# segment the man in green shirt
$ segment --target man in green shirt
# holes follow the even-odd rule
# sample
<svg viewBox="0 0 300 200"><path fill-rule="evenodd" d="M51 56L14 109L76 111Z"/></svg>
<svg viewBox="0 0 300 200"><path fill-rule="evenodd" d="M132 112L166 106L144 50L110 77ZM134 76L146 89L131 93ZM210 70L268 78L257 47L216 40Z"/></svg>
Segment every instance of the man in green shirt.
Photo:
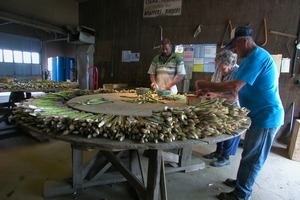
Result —
<svg viewBox="0 0 300 200"><path fill-rule="evenodd" d="M154 57L148 71L148 74L150 74L151 83L151 87L158 90L171 90L171 94L177 94L178 92L176 84L180 82L182 80L186 73L184 65L184 63L181 57L174 53L172 53L172 47L173 47L171 42L168 38L164 38L166 39L163 39L161 47L162 53Z"/></svg>

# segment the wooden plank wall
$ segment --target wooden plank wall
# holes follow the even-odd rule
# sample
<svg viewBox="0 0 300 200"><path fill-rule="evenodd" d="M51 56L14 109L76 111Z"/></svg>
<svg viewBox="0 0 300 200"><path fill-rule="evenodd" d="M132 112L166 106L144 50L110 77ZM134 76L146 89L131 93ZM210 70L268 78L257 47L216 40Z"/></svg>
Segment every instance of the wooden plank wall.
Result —
<svg viewBox="0 0 300 200"><path fill-rule="evenodd" d="M244 25L250 25L254 30L254 39L259 46L267 42L263 47L268 50L271 54L280 54L293 60L295 49L295 39L278 35L272 34L268 31L273 30L295 35L297 35L299 20L300 0L294 0L285 1L279 0L254 0L250 1L242 0L228 0L224 1L216 0L182 0L182 11L181 16L168 16L152 18L143 18L143 0L90 0L79 3L79 24L96 29L95 64L99 69L100 73L99 82L100 86L104 83L126 83L133 87L141 86L149 87L150 82L147 71L153 57L159 53L159 49L153 49L153 47L159 45L161 32L159 26L161 26L163 31L163 36L171 39L174 44L191 43L216 43L220 47L226 28L228 21L231 20L233 26ZM300 69L298 58L296 65L295 75L293 78L289 73L280 75L280 92L286 112L285 124L281 129L278 136L283 137L289 134L291 118L300 118L300 86L295 84L296 80L300 79L299 71ZM140 53L140 61L127 63L121 62L121 58L122 50L129 50ZM191 82L190 90L194 91L193 82L200 78L208 79L212 75L209 73L194 73ZM195 39L193 36L196 29L201 24L201 32ZM266 39L264 31L264 17L266 21L268 33ZM291 104L295 101L294 116L290 115L292 111Z"/></svg>

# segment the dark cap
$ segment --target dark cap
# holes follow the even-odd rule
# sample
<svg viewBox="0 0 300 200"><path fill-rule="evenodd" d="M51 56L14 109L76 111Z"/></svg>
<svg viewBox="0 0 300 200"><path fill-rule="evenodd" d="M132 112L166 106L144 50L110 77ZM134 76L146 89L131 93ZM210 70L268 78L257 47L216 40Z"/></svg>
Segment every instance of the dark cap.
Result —
<svg viewBox="0 0 300 200"><path fill-rule="evenodd" d="M229 50L233 48L232 44L235 39L241 37L248 36L252 36L252 34L253 30L251 28L243 26L239 26L237 27L233 29L232 28L231 35L231 39L229 43L225 46L226 47L224 48Z"/></svg>

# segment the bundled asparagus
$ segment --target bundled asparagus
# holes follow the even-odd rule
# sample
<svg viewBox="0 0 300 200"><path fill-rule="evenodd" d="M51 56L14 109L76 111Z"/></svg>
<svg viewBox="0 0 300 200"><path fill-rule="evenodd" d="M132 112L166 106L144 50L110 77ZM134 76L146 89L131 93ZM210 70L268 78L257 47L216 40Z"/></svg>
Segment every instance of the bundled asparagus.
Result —
<svg viewBox="0 0 300 200"><path fill-rule="evenodd" d="M64 135L73 134L88 138L99 137L103 137L123 141L125 138L142 142L171 142L175 140L197 139L224 133L229 134L235 134L234 130L248 126L247 121L247 115L249 111L247 109L225 103L223 99L214 99L184 108L171 108L166 106L163 110L153 111L151 117L143 117L87 113L73 110L64 105L66 101L77 96L90 94L90 91L76 90L71 90L47 95L38 99L32 99L21 104L14 113L14 117L18 121L38 128L49 134L60 134Z"/></svg>
<svg viewBox="0 0 300 200"><path fill-rule="evenodd" d="M0 89L7 90L5 89L14 90L41 90L46 89L44 90L51 89L64 89L75 88L76 86L76 84L69 82L58 82L46 80L38 81L31 81L25 80L27 81L14 81L7 83L3 84L5 83L0 84Z"/></svg>

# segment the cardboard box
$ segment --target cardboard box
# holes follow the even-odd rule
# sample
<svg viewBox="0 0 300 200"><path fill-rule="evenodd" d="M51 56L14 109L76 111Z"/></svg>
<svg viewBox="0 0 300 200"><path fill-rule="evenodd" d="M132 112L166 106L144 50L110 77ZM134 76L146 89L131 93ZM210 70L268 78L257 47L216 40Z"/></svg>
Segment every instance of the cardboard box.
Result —
<svg viewBox="0 0 300 200"><path fill-rule="evenodd" d="M114 89L127 88L128 86L128 84L103 84L103 88L106 89Z"/></svg>
<svg viewBox="0 0 300 200"><path fill-rule="evenodd" d="M113 86L113 84L103 84L103 88L106 89L114 89Z"/></svg>
<svg viewBox="0 0 300 200"><path fill-rule="evenodd" d="M187 95L186 97L186 101L187 105L194 105L198 103L200 103L204 101L204 99L196 96L197 95Z"/></svg>
<svg viewBox="0 0 300 200"><path fill-rule="evenodd" d="M290 142L288 154L289 154L290 159L297 161L300 161L300 119L296 119L294 123L292 134L291 140Z"/></svg>
<svg viewBox="0 0 300 200"><path fill-rule="evenodd" d="M0 78L0 83L10 83L14 81L14 78Z"/></svg>

